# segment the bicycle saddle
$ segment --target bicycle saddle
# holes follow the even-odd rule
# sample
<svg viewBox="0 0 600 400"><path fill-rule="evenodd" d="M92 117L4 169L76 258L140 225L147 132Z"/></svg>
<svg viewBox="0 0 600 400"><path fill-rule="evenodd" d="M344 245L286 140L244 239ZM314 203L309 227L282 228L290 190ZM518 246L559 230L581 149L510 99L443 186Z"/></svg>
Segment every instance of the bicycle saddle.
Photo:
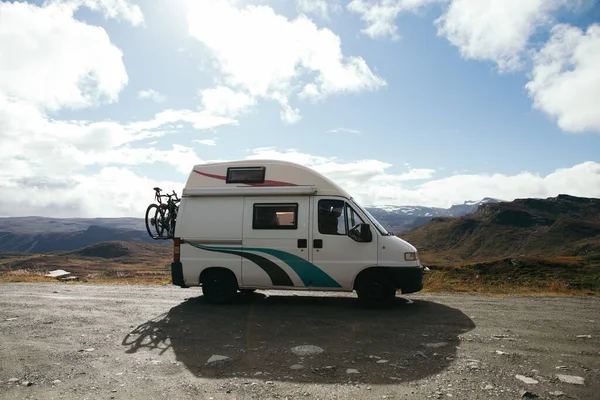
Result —
<svg viewBox="0 0 600 400"><path fill-rule="evenodd" d="M161 191L163 190L158 187L155 187L154 190L157 191Z"/></svg>

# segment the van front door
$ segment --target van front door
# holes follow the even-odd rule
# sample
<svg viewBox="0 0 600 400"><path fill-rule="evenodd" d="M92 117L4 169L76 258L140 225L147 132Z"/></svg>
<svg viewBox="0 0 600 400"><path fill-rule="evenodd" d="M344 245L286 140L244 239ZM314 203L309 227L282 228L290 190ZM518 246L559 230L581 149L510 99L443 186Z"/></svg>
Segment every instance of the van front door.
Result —
<svg viewBox="0 0 600 400"><path fill-rule="evenodd" d="M308 197L282 197L278 198L270 197L246 197L244 203L242 263L242 286L258 288L288 287L302 287L306 286L310 276L309 230L311 225L310 214L310 202Z"/></svg>
<svg viewBox="0 0 600 400"><path fill-rule="evenodd" d="M351 205L342 198L315 196L313 200L313 218L312 263L334 280L344 289L352 289L353 279L360 270L367 266L373 266L377 264L377 236L375 227L370 227L372 238L370 242L362 241L351 229L355 226L366 222Z"/></svg>

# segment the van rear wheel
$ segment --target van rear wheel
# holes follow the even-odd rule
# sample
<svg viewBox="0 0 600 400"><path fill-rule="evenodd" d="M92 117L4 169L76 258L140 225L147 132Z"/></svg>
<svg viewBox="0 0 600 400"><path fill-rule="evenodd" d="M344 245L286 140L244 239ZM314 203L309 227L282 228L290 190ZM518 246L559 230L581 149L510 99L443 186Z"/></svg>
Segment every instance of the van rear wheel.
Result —
<svg viewBox="0 0 600 400"><path fill-rule="evenodd" d="M394 286L386 275L382 273L369 273L369 274L362 276L357 285L356 289L359 301L365 306L369 308L385 308L392 305L396 294L396 290Z"/></svg>
<svg viewBox="0 0 600 400"><path fill-rule="evenodd" d="M206 301L212 304L225 304L231 301L237 293L237 282L234 275L231 272L223 270L216 270L212 271L207 271L206 275L202 277L202 290Z"/></svg>

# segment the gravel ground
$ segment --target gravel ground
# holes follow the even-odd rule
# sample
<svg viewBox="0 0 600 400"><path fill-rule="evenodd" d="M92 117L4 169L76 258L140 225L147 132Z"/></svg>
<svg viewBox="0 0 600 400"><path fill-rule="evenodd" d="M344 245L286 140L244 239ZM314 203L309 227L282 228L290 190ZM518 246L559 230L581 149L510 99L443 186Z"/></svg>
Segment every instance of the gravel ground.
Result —
<svg viewBox="0 0 600 400"><path fill-rule="evenodd" d="M466 295L412 295L398 298L393 310L362 310L352 294L284 292L267 292L241 297L234 305L214 306L205 304L199 289L182 289L175 287L44 283L0 284L0 399L299 399L443 399L515 399L526 398L597 399L600 388L600 300L592 298L494 298Z"/></svg>

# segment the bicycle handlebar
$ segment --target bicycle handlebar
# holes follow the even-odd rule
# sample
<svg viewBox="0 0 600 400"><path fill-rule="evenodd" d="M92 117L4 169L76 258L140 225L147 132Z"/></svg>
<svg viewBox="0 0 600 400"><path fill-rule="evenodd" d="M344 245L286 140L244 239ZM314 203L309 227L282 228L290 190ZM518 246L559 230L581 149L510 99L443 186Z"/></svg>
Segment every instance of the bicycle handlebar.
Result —
<svg viewBox="0 0 600 400"><path fill-rule="evenodd" d="M160 202L160 198L167 197L170 199L173 197L175 197L175 202L179 202L180 200L174 190L173 190L171 194L170 193L160 194L161 190L160 188L154 188L155 192L155 196Z"/></svg>

